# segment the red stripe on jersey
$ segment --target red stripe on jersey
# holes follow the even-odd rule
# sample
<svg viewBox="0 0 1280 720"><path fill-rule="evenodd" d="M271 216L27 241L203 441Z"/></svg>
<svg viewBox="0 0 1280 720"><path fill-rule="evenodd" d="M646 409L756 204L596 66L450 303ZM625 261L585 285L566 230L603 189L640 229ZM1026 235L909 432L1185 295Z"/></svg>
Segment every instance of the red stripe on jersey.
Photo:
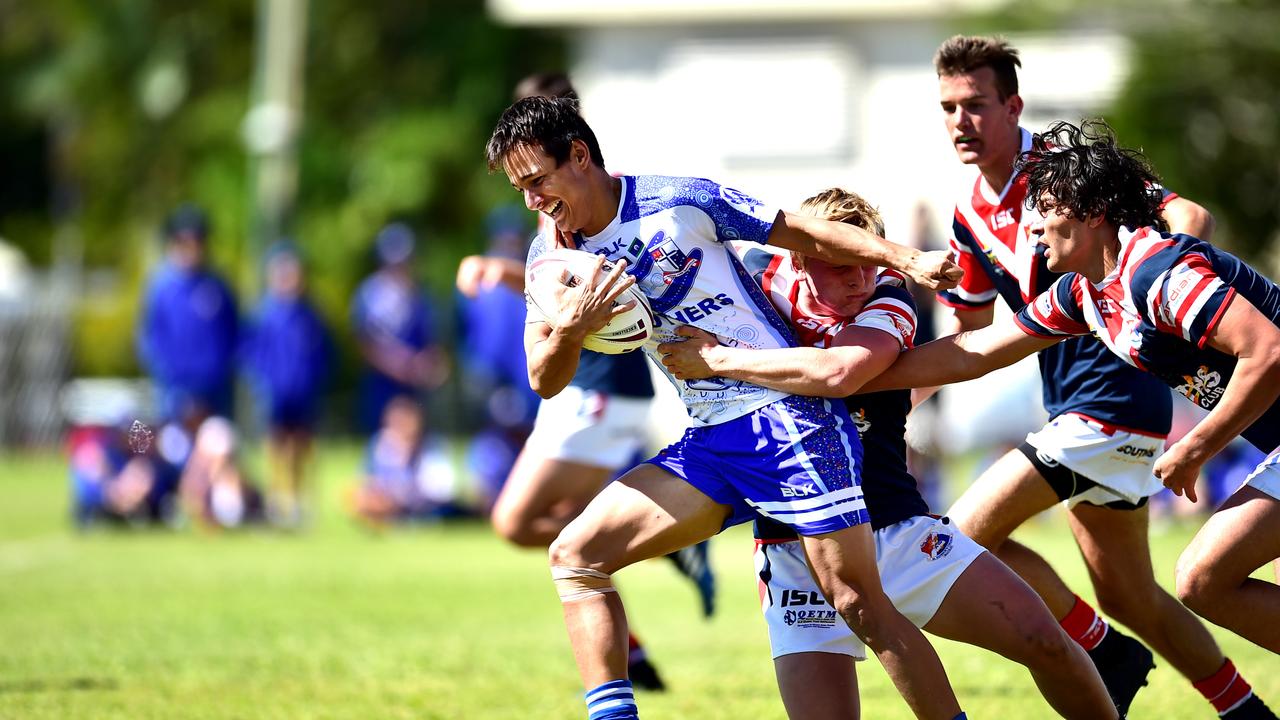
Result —
<svg viewBox="0 0 1280 720"><path fill-rule="evenodd" d="M762 274L761 281L762 288L767 295L773 291L773 284L774 278L786 256L784 255L776 255L771 260L769 264Z"/></svg>
<svg viewBox="0 0 1280 720"><path fill-rule="evenodd" d="M1228 288L1227 294L1219 308L1215 314L1210 320L1206 326L1203 334L1197 344L1198 348L1203 348L1208 342L1211 335L1225 314L1228 307L1237 296L1236 288Z"/></svg>
<svg viewBox="0 0 1280 720"><path fill-rule="evenodd" d="M1188 295L1183 301L1174 318L1179 333L1187 337L1191 335L1184 328L1184 324L1190 311L1197 303L1199 297L1214 280L1215 276L1205 273L1197 268L1195 270L1201 276Z"/></svg>

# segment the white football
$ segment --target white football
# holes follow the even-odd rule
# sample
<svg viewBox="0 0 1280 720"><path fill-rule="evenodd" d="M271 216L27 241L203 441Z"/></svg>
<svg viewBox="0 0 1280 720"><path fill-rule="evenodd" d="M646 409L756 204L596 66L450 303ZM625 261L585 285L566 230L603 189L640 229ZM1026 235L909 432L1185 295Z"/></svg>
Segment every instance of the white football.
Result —
<svg viewBox="0 0 1280 720"><path fill-rule="evenodd" d="M573 287L590 276L596 262L596 254L575 249L557 248L535 259L526 267L526 297L547 318L553 318L557 307L555 292L559 286ZM635 301L630 309L614 317L602 328L585 339L583 348L606 354L620 354L640 349L654 332L654 319L648 298L634 285L621 293L615 301L615 306ZM607 259L599 274L598 281L603 280L614 265Z"/></svg>

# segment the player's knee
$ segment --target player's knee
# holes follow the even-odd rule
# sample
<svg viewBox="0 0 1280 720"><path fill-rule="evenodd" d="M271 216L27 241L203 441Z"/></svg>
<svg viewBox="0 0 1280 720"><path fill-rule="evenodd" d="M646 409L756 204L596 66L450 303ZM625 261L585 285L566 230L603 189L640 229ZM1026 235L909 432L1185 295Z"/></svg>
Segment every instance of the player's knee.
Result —
<svg viewBox="0 0 1280 720"><path fill-rule="evenodd" d="M1177 563L1175 585L1178 599L1187 607L1199 614L1204 615L1213 608L1215 591L1215 584L1212 572L1198 562L1185 551Z"/></svg>
<svg viewBox="0 0 1280 720"><path fill-rule="evenodd" d="M876 603L866 594L852 587L845 586L836 589L829 601L853 632L869 647L876 651L883 645L885 634L884 629L886 612L891 608L887 600L883 603Z"/></svg>
<svg viewBox="0 0 1280 720"><path fill-rule="evenodd" d="M1048 612L1038 612L1033 614L1025 614L1017 620L1017 631L1022 638L1025 655L1022 663L1032 669L1054 672L1066 665L1074 652L1074 642Z"/></svg>
<svg viewBox="0 0 1280 720"><path fill-rule="evenodd" d="M491 517L491 523L496 533L505 540L521 547L533 547L546 546L547 542L545 538L538 537L532 530L531 525L523 514L509 511L504 506L500 505L495 507Z"/></svg>

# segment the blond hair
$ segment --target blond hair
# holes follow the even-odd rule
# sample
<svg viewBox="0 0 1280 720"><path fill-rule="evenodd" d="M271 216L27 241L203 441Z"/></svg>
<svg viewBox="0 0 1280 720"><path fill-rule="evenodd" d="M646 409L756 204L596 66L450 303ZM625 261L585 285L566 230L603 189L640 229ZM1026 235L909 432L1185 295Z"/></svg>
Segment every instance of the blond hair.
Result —
<svg viewBox="0 0 1280 720"><path fill-rule="evenodd" d="M882 216L876 208L858 194L839 188L830 188L812 196L804 201L799 208L800 214L853 225L883 237L884 227ZM804 267L804 256L792 251L792 260L796 267Z"/></svg>

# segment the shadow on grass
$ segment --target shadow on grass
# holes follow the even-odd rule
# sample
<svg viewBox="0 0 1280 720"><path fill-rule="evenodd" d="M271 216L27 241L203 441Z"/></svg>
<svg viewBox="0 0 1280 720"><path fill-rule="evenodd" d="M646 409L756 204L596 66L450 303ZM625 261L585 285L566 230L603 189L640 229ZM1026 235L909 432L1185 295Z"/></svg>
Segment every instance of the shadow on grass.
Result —
<svg viewBox="0 0 1280 720"><path fill-rule="evenodd" d="M114 690L119 687L118 681L112 678L74 677L72 678L42 679L38 678L22 680L0 680L0 694L6 694L79 691L93 691Z"/></svg>

